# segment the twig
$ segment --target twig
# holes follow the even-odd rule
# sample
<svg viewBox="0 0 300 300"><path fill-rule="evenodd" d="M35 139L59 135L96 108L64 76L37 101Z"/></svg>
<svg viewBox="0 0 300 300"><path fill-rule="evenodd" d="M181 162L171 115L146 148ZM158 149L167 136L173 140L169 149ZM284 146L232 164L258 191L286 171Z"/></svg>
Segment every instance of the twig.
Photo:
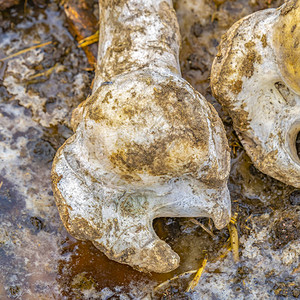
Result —
<svg viewBox="0 0 300 300"><path fill-rule="evenodd" d="M81 47L85 47L94 43L98 42L99 38L99 31L96 32L96 33L83 39L78 42L78 47L83 48Z"/></svg>
<svg viewBox="0 0 300 300"><path fill-rule="evenodd" d="M10 55L4 58L2 58L1 57L0 62L2 61L6 61L7 60L15 57L30 51L38 48L44 47L51 44L52 42L50 41L48 42L47 42L33 46L22 50L16 53Z"/></svg>
<svg viewBox="0 0 300 300"><path fill-rule="evenodd" d="M189 220L191 221L191 222L197 225L198 225L210 235L214 238L216 236L211 232L213 231L211 231L207 228L201 223L195 219L193 218Z"/></svg>
<svg viewBox="0 0 300 300"><path fill-rule="evenodd" d="M60 66L57 62L54 66L48 69L43 72L39 73L33 75L28 78L30 80L32 80L39 77L44 76L49 77L47 76L51 75L52 72Z"/></svg>
<svg viewBox="0 0 300 300"><path fill-rule="evenodd" d="M225 251L216 258L211 262L214 263L225 258L232 249L230 243L230 237L225 243L221 249L220 251Z"/></svg>
<svg viewBox="0 0 300 300"><path fill-rule="evenodd" d="M167 280L160 284L152 290L155 291L156 291L160 289L166 285L170 283L170 282L190 274L193 274L197 272L197 270L193 270L185 272L173 277L172 278Z"/></svg>

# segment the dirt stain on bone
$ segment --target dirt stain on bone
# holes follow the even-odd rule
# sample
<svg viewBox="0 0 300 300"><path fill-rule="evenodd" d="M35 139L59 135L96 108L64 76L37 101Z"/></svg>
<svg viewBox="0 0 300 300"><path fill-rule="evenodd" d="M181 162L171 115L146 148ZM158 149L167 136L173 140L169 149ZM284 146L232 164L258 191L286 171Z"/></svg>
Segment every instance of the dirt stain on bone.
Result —
<svg viewBox="0 0 300 300"><path fill-rule="evenodd" d="M111 154L110 159L114 167L121 171L121 176L130 174L132 176L135 174L145 172L154 176L168 175L173 176L180 176L185 173L196 173L202 162L201 159L208 150L207 140L209 139L206 120L203 117L203 113L201 107L196 99L186 90L170 80L167 84L161 84L158 88L154 88L152 99L153 105L161 108L163 116L169 127L162 136L155 136L155 133L149 132L149 140L155 139L150 143L139 143L135 141L128 141ZM129 118L132 112L128 110L123 111Z"/></svg>
<svg viewBox="0 0 300 300"><path fill-rule="evenodd" d="M246 76L244 77L250 78L253 76L255 69L254 64L257 63L261 63L261 56L252 48L255 46L251 45L251 47L245 58L244 58L241 66L240 71L241 76Z"/></svg>

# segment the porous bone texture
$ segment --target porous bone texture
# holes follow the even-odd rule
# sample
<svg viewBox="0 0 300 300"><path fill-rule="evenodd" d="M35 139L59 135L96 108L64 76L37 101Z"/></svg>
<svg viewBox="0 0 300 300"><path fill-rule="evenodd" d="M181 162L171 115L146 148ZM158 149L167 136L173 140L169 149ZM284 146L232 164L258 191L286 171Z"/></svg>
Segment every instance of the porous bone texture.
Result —
<svg viewBox="0 0 300 300"><path fill-rule="evenodd" d="M179 256L163 241L158 238L152 227L152 220L157 217L169 216L176 217L212 217L217 228L225 227L230 218L230 198L227 186L227 180L229 173L229 150L223 126L214 108L181 77L178 62L178 54L180 37L176 17L170 1L135 1L100 1L100 29L99 54L93 94L73 112L72 122L75 133L59 150L54 160L52 174L54 193L59 211L64 224L71 234L79 239L90 240L111 259L130 265L142 271L167 272L176 268L179 263Z"/></svg>
<svg viewBox="0 0 300 300"><path fill-rule="evenodd" d="M297 153L296 142L297 136L300 131L300 48L299 44L300 36L300 0L286 2L280 9L269 9L252 14L235 23L223 38L212 68L211 79L212 90L215 96L219 101L229 112L233 120L234 127L248 154L257 168L261 171L285 183L300 188L300 159Z"/></svg>

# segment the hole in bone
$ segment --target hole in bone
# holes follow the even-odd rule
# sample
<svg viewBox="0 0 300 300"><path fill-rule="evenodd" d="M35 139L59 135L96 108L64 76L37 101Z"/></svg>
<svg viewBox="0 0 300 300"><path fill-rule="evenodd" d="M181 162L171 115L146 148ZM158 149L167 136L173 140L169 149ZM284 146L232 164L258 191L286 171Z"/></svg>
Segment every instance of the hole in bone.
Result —
<svg viewBox="0 0 300 300"><path fill-rule="evenodd" d="M170 218L164 217L166 218L155 218L153 221L153 228L155 232L158 236L161 239L167 242L171 242L179 235L180 231L180 226L179 219L177 218Z"/></svg>
<svg viewBox="0 0 300 300"><path fill-rule="evenodd" d="M212 242L211 236L215 228L213 221L207 217L161 217L153 219L153 228L158 237L168 243L172 248L175 247L173 250L177 252L180 256L184 256L182 247L185 248L183 245L180 245L181 242L185 244L186 242L184 236L186 236L190 241L192 237L197 238L193 235L197 235L202 241L197 241L197 248L203 248L203 250L210 248ZM178 244L178 239L180 236L180 241ZM200 231L200 234L195 233Z"/></svg>
<svg viewBox="0 0 300 300"><path fill-rule="evenodd" d="M296 138L296 150L298 158L300 159L300 131L299 131Z"/></svg>
<svg viewBox="0 0 300 300"><path fill-rule="evenodd" d="M282 97L289 105L294 106L296 105L295 94L282 82L276 82L275 85L276 88L281 95Z"/></svg>

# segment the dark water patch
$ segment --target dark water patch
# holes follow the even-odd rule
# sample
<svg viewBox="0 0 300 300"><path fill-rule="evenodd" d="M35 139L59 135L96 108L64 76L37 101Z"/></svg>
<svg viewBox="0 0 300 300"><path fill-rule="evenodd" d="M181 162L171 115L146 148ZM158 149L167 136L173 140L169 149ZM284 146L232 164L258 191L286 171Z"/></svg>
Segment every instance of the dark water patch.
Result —
<svg viewBox="0 0 300 300"><path fill-rule="evenodd" d="M76 241L73 239L67 239L62 246L62 255L66 256L71 255L67 261L62 260L59 265L57 280L62 288L62 295L70 299L74 299L75 296L79 297L82 290L78 291L74 285L73 279L83 273L86 275L82 279L82 283L93 283L96 290L100 291L104 288L109 288L113 291L116 286L121 286L123 292L130 292L132 285L141 286L150 281L155 280L154 275L141 273L124 264L120 264L108 259L106 256L93 246L91 242ZM168 275L159 274L156 276L162 280L169 278Z"/></svg>
<svg viewBox="0 0 300 300"><path fill-rule="evenodd" d="M122 292L129 294L132 288L141 289L142 286L146 287L151 282L154 287L168 279L187 271L197 269L205 254L208 254L210 261L216 259L217 253L224 245L229 236L228 230L226 229L219 231L214 228L212 221L207 218L197 218L196 220L209 228L212 227L215 237L213 238L200 227L195 225L187 218L159 218L154 220L154 227L159 237L167 242L181 257L181 266L176 270L172 272L164 274L156 274L158 273L147 274L137 271L126 265L118 263L108 259L105 255L95 248L91 242L76 241L72 238L66 239L62 246L62 256L66 256L67 260L61 260L59 265L57 281L62 286L63 295L71 299L75 297L80 297L82 291L77 290L92 284L97 291L101 291L104 287L113 290L117 286L122 287ZM188 294L174 286L168 295L186 297ZM73 278L80 278L74 286ZM193 244L191 246L191 240L193 240ZM149 292L149 288L144 290ZM183 284L188 283L184 281Z"/></svg>

